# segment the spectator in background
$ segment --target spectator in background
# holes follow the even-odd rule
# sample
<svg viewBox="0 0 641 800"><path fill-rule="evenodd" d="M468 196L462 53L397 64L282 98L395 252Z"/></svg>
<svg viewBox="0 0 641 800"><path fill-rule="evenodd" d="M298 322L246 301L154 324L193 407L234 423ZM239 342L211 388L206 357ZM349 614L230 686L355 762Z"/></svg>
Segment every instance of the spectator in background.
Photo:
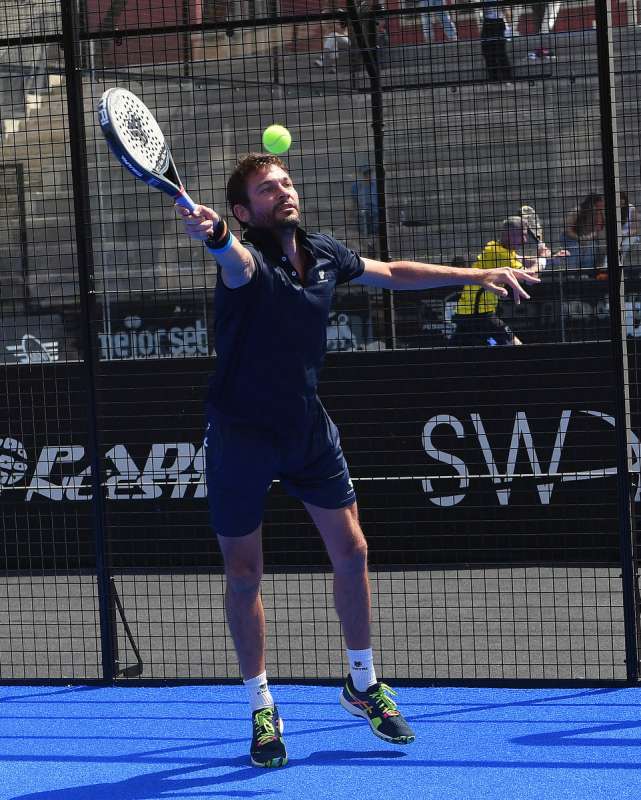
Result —
<svg viewBox="0 0 641 800"><path fill-rule="evenodd" d="M511 18L510 22L506 27L506 38L518 37L520 34L519 27L521 18L525 16L527 12L527 9L525 5L511 6Z"/></svg>
<svg viewBox="0 0 641 800"><path fill-rule="evenodd" d="M518 29L522 16L531 16L534 29L530 33L550 34L553 31L559 11L561 7L561 2L551 3L547 3L536 2L511 7L512 14L511 15L512 35L516 36L520 35Z"/></svg>
<svg viewBox="0 0 641 800"><path fill-rule="evenodd" d="M351 19L346 16L349 26L350 50L349 62L352 74L352 82L353 86L357 75L363 67L369 53L375 57L380 67L388 64L390 55L389 48L390 43L389 26L386 18L375 17L375 42L371 41L372 28L371 24L372 14L366 0L362 0L357 5L357 18L363 40L358 36ZM378 10L384 10L380 5Z"/></svg>
<svg viewBox="0 0 641 800"><path fill-rule="evenodd" d="M463 287L453 318L456 327L451 343L460 346L506 346L522 344L507 324L497 316L498 297L477 286L469 284ZM524 256L519 253L527 243L529 238L529 227L520 216L511 216L503 221L501 235L498 241L489 241L471 268L483 270L501 268L509 268L535 274L538 270L538 259L551 257L550 249L543 243L539 244L537 256ZM559 257L559 252L553 257Z"/></svg>
<svg viewBox="0 0 641 800"><path fill-rule="evenodd" d="M316 67L328 69L335 74L341 53L348 53L350 46L350 41L348 31L348 26L346 18L341 18L333 23L332 27L324 37L323 42L323 52L320 58L314 61Z"/></svg>
<svg viewBox="0 0 641 800"><path fill-rule="evenodd" d="M434 33L432 21L432 16L438 17L442 26L445 39L449 42L454 42L458 39L456 26L447 10L444 7L447 0L419 0L419 7L430 11L427 13L422 13L420 16L424 41L430 44L434 39Z"/></svg>
<svg viewBox="0 0 641 800"><path fill-rule="evenodd" d="M376 179L368 162L357 167L357 176L351 187L351 196L354 210L357 217L359 236L367 241L368 254L374 255L376 251L376 237L378 233L378 200Z"/></svg>
<svg viewBox="0 0 641 800"><path fill-rule="evenodd" d="M378 57L378 62L380 66L384 66L389 63L390 53L390 42L389 23L387 19L378 19L376 23L376 42Z"/></svg>
<svg viewBox="0 0 641 800"><path fill-rule="evenodd" d="M511 31L511 11L509 7L500 7L494 3L488 3L483 6L483 23L481 31L481 48L486 67L488 80L492 82L511 82L513 78L513 69L507 51L507 40L506 31Z"/></svg>
<svg viewBox="0 0 641 800"><path fill-rule="evenodd" d="M561 8L561 2L555 2L551 3L546 3L542 4L538 3L533 4L533 10L537 24L538 32L542 34L548 34L553 32L558 15Z"/></svg>
<svg viewBox="0 0 641 800"><path fill-rule="evenodd" d="M631 247L639 243L641 239L639 235L639 223L635 206L630 203L627 193L621 190L619 207L621 228L619 245L620 263L624 265L628 257Z"/></svg>
<svg viewBox="0 0 641 800"><path fill-rule="evenodd" d="M603 246L602 236L605 228L604 199L601 194L589 194L584 198L576 209L568 215L562 239L562 244L569 252L566 262L568 269L594 270L598 272L603 268L605 257L605 250Z"/></svg>
<svg viewBox="0 0 641 800"><path fill-rule="evenodd" d="M479 33L482 25L483 15L481 7L476 5L474 0L464 0L464 3L458 3L459 7L457 10L457 17L461 17L465 16L473 18L477 24Z"/></svg>

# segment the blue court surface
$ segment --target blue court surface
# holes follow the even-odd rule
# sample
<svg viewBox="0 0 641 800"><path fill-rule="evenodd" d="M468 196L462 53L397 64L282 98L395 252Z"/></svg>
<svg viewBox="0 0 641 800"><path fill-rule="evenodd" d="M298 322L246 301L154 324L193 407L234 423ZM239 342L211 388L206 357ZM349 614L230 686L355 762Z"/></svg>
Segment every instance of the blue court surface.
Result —
<svg viewBox="0 0 641 800"><path fill-rule="evenodd" d="M0 800L163 800L167 798L274 798L278 800L412 800L465 798L503 800L592 800L638 798L641 793L641 690L633 688L512 689L466 688L399 688L398 702L417 732L417 742L407 747L389 746L372 735L366 723L350 716L337 704L337 687L272 686L284 719L290 765L277 771L252 768L248 763L249 719L242 686L206 686L142 688L44 687L0 687Z"/></svg>

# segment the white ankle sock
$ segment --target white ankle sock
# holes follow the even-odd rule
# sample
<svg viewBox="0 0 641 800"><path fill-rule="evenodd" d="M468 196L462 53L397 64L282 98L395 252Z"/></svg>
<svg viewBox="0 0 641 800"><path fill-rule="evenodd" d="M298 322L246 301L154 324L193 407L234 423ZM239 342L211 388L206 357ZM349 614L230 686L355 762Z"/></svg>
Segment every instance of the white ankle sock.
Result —
<svg viewBox="0 0 641 800"><path fill-rule="evenodd" d="M361 650L346 650L350 666L350 672L354 686L359 691L364 691L377 682L376 674L374 669L372 647Z"/></svg>
<svg viewBox="0 0 641 800"><path fill-rule="evenodd" d="M274 701L269 689L267 681L266 672L264 672L253 678L243 681L248 693L248 696L252 712L264 708L269 707L274 705Z"/></svg>

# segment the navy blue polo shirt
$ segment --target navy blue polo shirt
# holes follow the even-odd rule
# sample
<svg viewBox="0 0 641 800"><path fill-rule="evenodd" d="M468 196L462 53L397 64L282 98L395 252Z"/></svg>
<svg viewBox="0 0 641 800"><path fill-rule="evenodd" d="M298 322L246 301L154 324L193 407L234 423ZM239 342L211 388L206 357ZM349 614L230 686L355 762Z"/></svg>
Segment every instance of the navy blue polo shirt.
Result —
<svg viewBox="0 0 641 800"><path fill-rule="evenodd" d="M318 405L317 390L320 372L326 351L328 318L335 287L361 275L365 265L358 255L328 235L298 230L298 242L306 254L305 278L301 280L275 237L268 230L248 229L242 241L253 256L256 268L251 280L242 287L231 289L224 285L219 269L214 303L215 313L215 346L217 357L216 371L210 382L207 403L209 413L219 414L228 419L270 429L285 435L302 430L306 421Z"/></svg>

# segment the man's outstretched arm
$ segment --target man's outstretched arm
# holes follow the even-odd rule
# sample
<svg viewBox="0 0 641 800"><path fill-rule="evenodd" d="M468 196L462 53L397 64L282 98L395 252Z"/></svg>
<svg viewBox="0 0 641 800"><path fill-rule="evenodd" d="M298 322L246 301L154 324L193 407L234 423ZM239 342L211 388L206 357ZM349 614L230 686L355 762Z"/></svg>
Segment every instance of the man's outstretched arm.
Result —
<svg viewBox="0 0 641 800"><path fill-rule="evenodd" d="M403 261L384 262L363 258L365 269L362 275L354 279L352 283L394 290L422 290L448 286L456 286L470 284L478 285L502 298L507 297L511 292L515 303L520 303L521 299L529 299L529 295L521 284L535 284L540 282L539 278L523 271L509 268L501 268L485 270L471 268L467 269L419 262Z"/></svg>

